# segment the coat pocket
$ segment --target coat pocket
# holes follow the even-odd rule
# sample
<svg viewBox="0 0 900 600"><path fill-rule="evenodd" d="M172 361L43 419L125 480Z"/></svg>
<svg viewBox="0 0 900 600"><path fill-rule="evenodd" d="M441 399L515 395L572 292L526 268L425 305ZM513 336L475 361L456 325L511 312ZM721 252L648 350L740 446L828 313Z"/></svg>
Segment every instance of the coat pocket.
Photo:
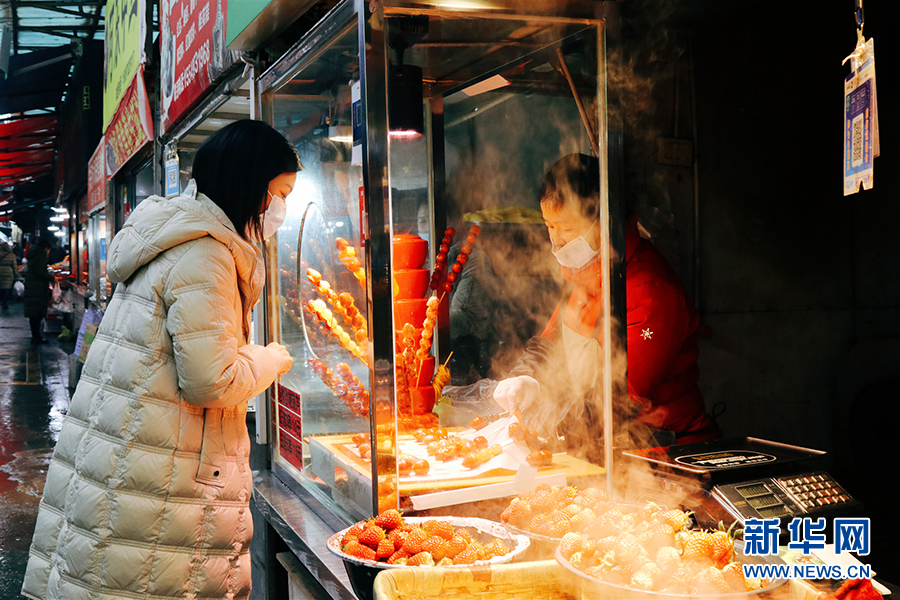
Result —
<svg viewBox="0 0 900 600"><path fill-rule="evenodd" d="M227 463L225 433L223 425L223 409L209 409L204 409L203 436L198 471L195 479L199 483L221 488L225 485Z"/></svg>

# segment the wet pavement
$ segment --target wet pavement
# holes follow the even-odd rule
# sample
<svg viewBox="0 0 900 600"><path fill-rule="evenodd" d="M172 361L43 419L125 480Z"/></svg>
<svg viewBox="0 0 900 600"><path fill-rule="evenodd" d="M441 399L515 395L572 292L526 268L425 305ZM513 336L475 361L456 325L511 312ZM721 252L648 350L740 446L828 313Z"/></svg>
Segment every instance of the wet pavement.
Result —
<svg viewBox="0 0 900 600"><path fill-rule="evenodd" d="M32 345L30 331L21 303L13 303L7 311L0 309L0 600L21 599L20 590L48 464L70 400L68 385L68 355L74 351L74 342L64 343L57 341L54 333L44 334L49 343Z"/></svg>

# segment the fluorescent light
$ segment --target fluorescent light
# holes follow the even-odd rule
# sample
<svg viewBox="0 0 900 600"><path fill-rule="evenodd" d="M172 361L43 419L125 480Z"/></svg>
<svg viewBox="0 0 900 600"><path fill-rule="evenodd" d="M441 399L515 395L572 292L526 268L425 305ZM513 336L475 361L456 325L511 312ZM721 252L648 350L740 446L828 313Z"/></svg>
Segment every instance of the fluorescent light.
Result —
<svg viewBox="0 0 900 600"><path fill-rule="evenodd" d="M352 143L353 140L352 135L352 126L335 126L333 125L328 128L328 137L331 141L346 143Z"/></svg>
<svg viewBox="0 0 900 600"><path fill-rule="evenodd" d="M422 133L414 130L399 130L393 131L393 130L389 132L389 137L395 139L408 140L417 138L422 136Z"/></svg>
<svg viewBox="0 0 900 600"><path fill-rule="evenodd" d="M68 218L61 215L57 216L55 216L48 219L52 222L63 222Z"/></svg>
<svg viewBox="0 0 900 600"><path fill-rule="evenodd" d="M51 207L52 210L58 213L66 213L68 209L64 208L56 207Z"/></svg>
<svg viewBox="0 0 900 600"><path fill-rule="evenodd" d="M60 237L65 237L66 235L67 234L61 231L56 231L54 234L55 236Z"/></svg>
<svg viewBox="0 0 900 600"><path fill-rule="evenodd" d="M61 229L57 226L48 226L47 229L49 231L58 231Z"/></svg>
<svg viewBox="0 0 900 600"><path fill-rule="evenodd" d="M461 90L468 96L473 96L500 88L506 86L510 85L510 81L499 75L494 75L494 76Z"/></svg>

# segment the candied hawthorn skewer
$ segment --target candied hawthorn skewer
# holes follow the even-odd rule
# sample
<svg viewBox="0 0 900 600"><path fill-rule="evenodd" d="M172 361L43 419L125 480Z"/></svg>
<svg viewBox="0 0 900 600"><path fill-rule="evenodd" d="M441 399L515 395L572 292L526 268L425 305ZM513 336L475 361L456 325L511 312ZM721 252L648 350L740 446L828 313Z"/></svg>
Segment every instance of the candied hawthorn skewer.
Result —
<svg viewBox="0 0 900 600"><path fill-rule="evenodd" d="M427 301L426 317L423 326L422 338L415 356L419 363L423 362L428 356L431 348L433 336L433 331L436 324L437 312L440 300L437 296L432 296Z"/></svg>
<svg viewBox="0 0 900 600"><path fill-rule="evenodd" d="M456 261L447 274L447 280L444 285L444 291L448 293L452 292L454 283L456 282L465 264L467 263L469 255L472 251L478 235L480 234L481 229L479 225L473 225L470 230L465 242L460 249L460 253L457 257Z"/></svg>
<svg viewBox="0 0 900 600"><path fill-rule="evenodd" d="M338 237L336 240L336 247L339 252L339 259L357 279L364 288L366 284L366 277L365 270L362 265L356 254L356 250L348 241L343 238Z"/></svg>
<svg viewBox="0 0 900 600"><path fill-rule="evenodd" d="M308 280L331 305L336 313L340 314L345 323L352 328L357 344L364 345L367 341L367 325L365 319L356 308L353 296L346 292L338 294L326 280L322 279L321 273L309 267L306 272Z"/></svg>
<svg viewBox="0 0 900 600"><path fill-rule="evenodd" d="M307 363L326 385L332 390L333 394L342 400L354 414L364 417L368 417L369 411L369 394L352 372L349 366L344 363L338 365L339 376L321 360L309 359Z"/></svg>
<svg viewBox="0 0 900 600"><path fill-rule="evenodd" d="M456 232L454 228L450 227L445 230L441 245L435 259L435 266L431 276L430 288L435 291L440 287L440 283L443 277L443 271L447 266L448 253Z"/></svg>
<svg viewBox="0 0 900 600"><path fill-rule="evenodd" d="M349 334L338 324L331 311L322 299L315 299L308 302L309 309L325 324L326 328L333 336L339 340L340 344L365 364L368 364L366 357L360 347L351 339Z"/></svg>

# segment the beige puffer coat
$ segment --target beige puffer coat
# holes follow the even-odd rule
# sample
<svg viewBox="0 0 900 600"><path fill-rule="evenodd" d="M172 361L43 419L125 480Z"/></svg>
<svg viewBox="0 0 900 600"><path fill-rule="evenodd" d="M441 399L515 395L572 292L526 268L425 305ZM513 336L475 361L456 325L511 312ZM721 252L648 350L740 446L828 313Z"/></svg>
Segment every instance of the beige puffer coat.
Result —
<svg viewBox="0 0 900 600"><path fill-rule="evenodd" d="M247 599L250 593L251 475L248 464L249 439L245 423L247 400L265 390L275 380L282 360L274 349L246 344L251 308L259 299L264 279L259 250L238 236L225 214L206 196L196 193L192 182L185 194L171 199L152 197L141 203L109 246L108 276L118 284L91 348L49 467L22 593L31 598L69 600L104 599Z"/></svg>

